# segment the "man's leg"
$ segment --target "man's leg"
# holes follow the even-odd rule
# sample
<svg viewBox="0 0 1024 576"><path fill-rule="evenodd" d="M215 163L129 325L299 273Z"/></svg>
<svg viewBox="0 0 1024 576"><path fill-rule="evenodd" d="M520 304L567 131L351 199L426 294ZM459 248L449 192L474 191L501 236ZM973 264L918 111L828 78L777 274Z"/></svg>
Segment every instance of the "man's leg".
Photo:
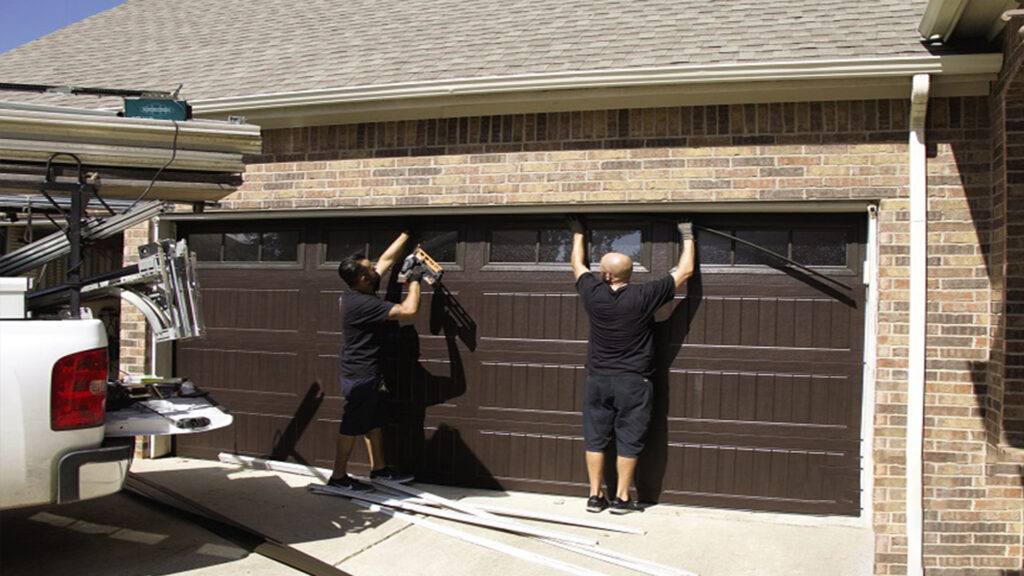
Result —
<svg viewBox="0 0 1024 576"><path fill-rule="evenodd" d="M364 436L370 460L370 467L371 471L378 470L385 467L385 462L382 449L382 429L378 427L371 430Z"/></svg>
<svg viewBox="0 0 1024 576"><path fill-rule="evenodd" d="M339 434L334 465L332 472L332 478L339 479L347 477L347 463L355 442L356 436L345 434Z"/></svg>
<svg viewBox="0 0 1024 576"><path fill-rule="evenodd" d="M586 509L591 512L599 512L607 507L606 495L602 488L605 457L604 452L611 438L614 416L614 412L607 401L609 397L607 391L608 379L587 374L584 385L583 420L585 456L589 485L589 495Z"/></svg>
<svg viewBox="0 0 1024 576"><path fill-rule="evenodd" d="M638 458L630 457L617 456L616 466L618 478L616 496L619 500L627 501L630 499L629 490L632 485Z"/></svg>
<svg viewBox="0 0 1024 576"><path fill-rule="evenodd" d="M604 452L597 452L585 451L586 462L590 488L589 496L604 496L602 489L601 490L604 464Z"/></svg>
<svg viewBox="0 0 1024 576"><path fill-rule="evenodd" d="M633 483L638 458L644 448L651 414L651 404L653 385L651 381L639 375L624 376L616 400L617 413L615 427L618 458L616 464L618 477L616 496L611 505L611 513L620 514L642 510L636 502L631 500L629 490Z"/></svg>

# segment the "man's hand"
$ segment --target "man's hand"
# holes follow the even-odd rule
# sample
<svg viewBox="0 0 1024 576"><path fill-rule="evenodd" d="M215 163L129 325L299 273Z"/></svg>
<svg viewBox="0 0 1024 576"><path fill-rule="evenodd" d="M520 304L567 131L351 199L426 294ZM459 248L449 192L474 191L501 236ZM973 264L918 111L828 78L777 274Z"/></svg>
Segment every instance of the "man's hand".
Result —
<svg viewBox="0 0 1024 576"><path fill-rule="evenodd" d="M420 228L417 223L413 222L404 222L402 229L402 233L406 234L410 238L418 238L420 230Z"/></svg>
<svg viewBox="0 0 1024 576"><path fill-rule="evenodd" d="M695 254L693 224L687 219L677 222L677 228L682 238L682 252L678 264L670 273L674 280L674 283L677 290L692 276L695 264Z"/></svg>
<svg viewBox="0 0 1024 576"><path fill-rule="evenodd" d="M681 237L683 241L690 240L694 238L693 228L693 224L689 219L678 221L677 227L680 233Z"/></svg>
<svg viewBox="0 0 1024 576"><path fill-rule="evenodd" d="M579 217L572 215L567 216L567 221L570 229L574 234L578 233L580 234L584 233L584 227L583 223Z"/></svg>
<svg viewBox="0 0 1024 576"><path fill-rule="evenodd" d="M422 278L424 274L424 269L421 264L417 264L411 268L406 276L406 283L419 282Z"/></svg>

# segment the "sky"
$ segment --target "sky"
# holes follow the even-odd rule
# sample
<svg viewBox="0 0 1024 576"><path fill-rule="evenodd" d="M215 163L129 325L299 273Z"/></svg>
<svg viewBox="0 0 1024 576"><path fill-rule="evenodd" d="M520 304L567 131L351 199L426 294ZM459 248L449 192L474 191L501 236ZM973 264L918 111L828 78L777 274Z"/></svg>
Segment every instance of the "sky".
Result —
<svg viewBox="0 0 1024 576"><path fill-rule="evenodd" d="M120 4L126 0L0 0L0 53L6 52L16 47L76 22Z"/></svg>

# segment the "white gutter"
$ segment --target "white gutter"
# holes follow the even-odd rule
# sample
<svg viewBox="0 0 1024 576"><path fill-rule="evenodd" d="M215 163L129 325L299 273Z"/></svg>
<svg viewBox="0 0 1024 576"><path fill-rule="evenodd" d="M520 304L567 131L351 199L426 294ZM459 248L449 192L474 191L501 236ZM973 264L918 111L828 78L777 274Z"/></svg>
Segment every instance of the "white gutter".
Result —
<svg viewBox="0 0 1024 576"><path fill-rule="evenodd" d="M906 492L907 576L923 576L923 447L926 363L927 267L927 167L925 131L930 84L930 79L927 73L913 76L911 100L909 145L910 249L910 291L906 452Z"/></svg>
<svg viewBox="0 0 1024 576"><path fill-rule="evenodd" d="M198 115L305 106L321 106L372 101L510 93L531 93L559 90L597 89L740 82L908 77L919 74L940 75L977 75L998 74L1002 65L1002 53L962 55L930 55L890 58L861 59L811 60L784 62L671 66L665 67L562 72L357 86L329 89L193 100L191 104Z"/></svg>

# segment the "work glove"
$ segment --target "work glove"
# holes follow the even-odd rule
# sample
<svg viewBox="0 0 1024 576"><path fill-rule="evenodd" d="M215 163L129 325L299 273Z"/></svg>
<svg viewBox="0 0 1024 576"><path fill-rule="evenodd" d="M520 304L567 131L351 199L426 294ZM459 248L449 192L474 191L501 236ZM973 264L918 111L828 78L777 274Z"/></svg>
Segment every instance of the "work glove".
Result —
<svg viewBox="0 0 1024 576"><path fill-rule="evenodd" d="M406 275L406 283L413 282L417 282L421 280L425 272L424 267L420 264L416 264L410 269Z"/></svg>
<svg viewBox="0 0 1024 576"><path fill-rule="evenodd" d="M584 233L584 226L582 221L580 217L573 215L569 215L567 218L567 222L570 229L573 233Z"/></svg>
<svg viewBox="0 0 1024 576"><path fill-rule="evenodd" d="M690 240L694 239L693 227L693 223L688 220L683 220L678 222L677 227L683 241Z"/></svg>

